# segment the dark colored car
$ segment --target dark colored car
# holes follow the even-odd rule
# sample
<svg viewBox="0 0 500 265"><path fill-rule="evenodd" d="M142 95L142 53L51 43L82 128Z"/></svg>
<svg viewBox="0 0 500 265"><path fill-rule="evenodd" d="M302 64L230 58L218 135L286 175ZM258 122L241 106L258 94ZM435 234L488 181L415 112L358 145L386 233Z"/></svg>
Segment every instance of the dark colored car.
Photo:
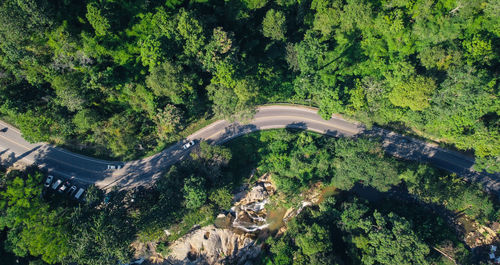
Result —
<svg viewBox="0 0 500 265"><path fill-rule="evenodd" d="M73 185L68 191L69 196L74 196L72 195L76 192L77 188L76 185Z"/></svg>
<svg viewBox="0 0 500 265"><path fill-rule="evenodd" d="M48 177L47 177L44 185L47 189L49 187L52 182L52 181L54 177L52 175L48 175Z"/></svg>

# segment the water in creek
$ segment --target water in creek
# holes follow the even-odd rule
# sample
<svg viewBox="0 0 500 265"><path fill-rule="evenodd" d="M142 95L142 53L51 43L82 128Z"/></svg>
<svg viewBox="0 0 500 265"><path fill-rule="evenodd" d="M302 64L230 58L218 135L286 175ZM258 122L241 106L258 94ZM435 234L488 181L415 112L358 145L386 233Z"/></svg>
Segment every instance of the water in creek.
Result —
<svg viewBox="0 0 500 265"><path fill-rule="evenodd" d="M340 192L335 188L337 187L331 186L327 186L323 188L320 193L319 199L317 203L318 204L322 203L325 199L331 196L337 195Z"/></svg>
<svg viewBox="0 0 500 265"><path fill-rule="evenodd" d="M285 213L286 215L287 209L285 208L276 208L270 210L267 219L268 224L269 222L269 228L268 226L269 231L273 233L277 231L285 224L284 219Z"/></svg>
<svg viewBox="0 0 500 265"><path fill-rule="evenodd" d="M266 221L266 215L265 206L268 202L268 199L264 199L263 201L254 202L249 204L237 206L232 209L236 214L236 217L233 222L233 227L241 230L248 233L251 233L262 230L268 227L269 225Z"/></svg>
<svg viewBox="0 0 500 265"><path fill-rule="evenodd" d="M265 174L257 181L256 185L249 190L243 191L235 196L237 199L229 214L217 218L216 223L219 227L224 227L231 226L237 231L245 233L262 234L261 232L269 232L273 233L278 231L289 219L294 217L299 214L303 209L312 205L321 203L326 198L337 194L338 192L335 187L329 186L321 188L322 184L318 183L312 186L308 193L312 196L304 196L304 200L298 209L289 209L281 207L277 207L272 209L266 209L266 204L268 204L270 198L275 192L275 188L271 181L269 174Z"/></svg>

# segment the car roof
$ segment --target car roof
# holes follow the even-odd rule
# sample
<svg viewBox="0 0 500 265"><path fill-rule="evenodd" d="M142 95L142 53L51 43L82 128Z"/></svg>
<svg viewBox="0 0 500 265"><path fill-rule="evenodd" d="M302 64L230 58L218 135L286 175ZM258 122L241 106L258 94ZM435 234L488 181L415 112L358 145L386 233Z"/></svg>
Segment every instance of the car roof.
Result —
<svg viewBox="0 0 500 265"><path fill-rule="evenodd" d="M78 199L85 190L82 188L81 187L75 195L75 199L76 197Z"/></svg>

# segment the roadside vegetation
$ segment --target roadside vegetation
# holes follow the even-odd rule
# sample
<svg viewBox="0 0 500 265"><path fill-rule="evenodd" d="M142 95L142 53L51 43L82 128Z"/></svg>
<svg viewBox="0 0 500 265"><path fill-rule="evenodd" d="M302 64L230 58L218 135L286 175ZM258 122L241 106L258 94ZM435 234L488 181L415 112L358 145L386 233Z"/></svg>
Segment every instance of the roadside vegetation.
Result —
<svg viewBox="0 0 500 265"><path fill-rule="evenodd" d="M5 249L21 257L28 256L41 258L45 263L113 264L130 260L134 252L133 243L154 243L156 253L168 255L168 245L198 225L204 226L213 222L218 213L231 207L232 194L244 184L253 182L248 177L253 169L257 175L270 172L280 194L289 204L300 203L300 194L320 181L324 187L335 186L340 194L327 198L319 205L305 209L302 214L287 224L287 230L282 236L269 238L266 242L266 250L261 258L264 264L332 264L338 263L423 264L444 262L445 258L434 249L441 250L464 265L472 262L470 249L464 244L463 235L450 224L456 216L463 214L475 222L485 225L499 220L499 204L482 191L480 187L426 165L397 160L384 154L380 144L365 139L331 138L308 132L290 130L272 130L253 133L228 142L225 146L212 146L203 142L193 150L191 157L171 167L152 187L126 191L112 191L106 195L98 189L89 188L84 204L71 202L66 197L42 191L44 175L36 170L2 172L0 185L0 228L7 232ZM361 192L353 191L360 188L368 188L380 195L380 199L366 201ZM151 248L141 253L147 256Z"/></svg>
<svg viewBox="0 0 500 265"><path fill-rule="evenodd" d="M483 192L479 184L468 183L455 175L434 168L428 165L398 160L385 154L380 144L363 138L357 139L324 137L315 133L280 130L274 130L255 133L238 138L228 143L235 156L230 166L235 165L233 169L249 167L256 167L260 174L271 171L273 180L276 184L279 191L288 194L290 199L308 189L310 185L319 181L327 185L333 186L341 190L351 190L355 184L371 187L380 192L387 192L401 188L425 203L441 205L454 212L464 212L474 219L483 222L498 220L499 216L498 207L494 206L493 200Z"/></svg>
<svg viewBox="0 0 500 265"><path fill-rule="evenodd" d="M390 1L333 0L177 1L122 1L4 0L0 5L0 115L17 125L29 141L48 141L95 156L130 159L146 155L178 139L184 130L201 119L232 117L236 113L248 117L255 105L272 102L297 102L318 106L324 119L339 112L369 124L379 124L410 132L473 152L478 158L477 168L499 172L500 139L498 90L500 31L500 4L497 0L473 1L446 0Z"/></svg>
<svg viewBox="0 0 500 265"><path fill-rule="evenodd" d="M268 249L267 256L262 257L263 264L393 264L453 264L448 258L441 255L436 249L444 252L459 264L474 264L471 258L471 253L459 239L454 230L438 215L423 210L408 208L417 206L400 202L382 201L380 205L374 205L367 202L350 197L342 198L342 201L336 201L335 197L330 197L317 207L307 209L287 224L287 231L279 237L272 237L267 240Z"/></svg>
<svg viewBox="0 0 500 265"><path fill-rule="evenodd" d="M0 172L0 229L8 232L4 245L6 250L20 257L38 257L47 263L107 265L121 262L125 263L132 259L133 252L130 245L136 240L140 242L170 242L183 235L195 225L203 225L213 222L215 215L221 210L230 208L232 196L232 187L222 170L231 158L231 152L227 148L200 143L200 150L194 152L190 158L173 167L149 189L141 188L131 191L112 191L107 194L94 187L88 187L84 203L72 202L67 195L43 189L43 182L46 176L36 168L30 168L25 171L12 171L8 173ZM169 237L165 235L164 229L170 229L173 234ZM158 250L165 249L165 244L159 243Z"/></svg>

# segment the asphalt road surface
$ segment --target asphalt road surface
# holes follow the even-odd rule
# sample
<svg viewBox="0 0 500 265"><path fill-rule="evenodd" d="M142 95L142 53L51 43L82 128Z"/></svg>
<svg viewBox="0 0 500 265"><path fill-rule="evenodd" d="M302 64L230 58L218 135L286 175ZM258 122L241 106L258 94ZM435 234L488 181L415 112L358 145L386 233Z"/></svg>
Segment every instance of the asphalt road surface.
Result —
<svg viewBox="0 0 500 265"><path fill-rule="evenodd" d="M425 162L454 173L471 181L482 183L488 191L500 196L500 174L493 174L481 173L473 171L474 158L421 141L379 128L374 127L369 130L359 124L335 117L327 121L322 119L317 113L317 109L285 105L261 106L252 120L245 124L231 123L221 120L211 124L188 137L187 140L204 140L212 143L219 144L241 135L260 130L279 128L295 128L308 130L336 137L347 137L368 136L381 142L386 152L400 158ZM114 186L121 188L128 188L150 184L170 166L185 157L191 151L182 149L183 142L179 142L157 154L143 159L127 162L108 161L96 159L73 153L51 145L42 143L31 144L24 140L20 132L12 126L0 121L0 155L9 156L3 163L12 163L19 160L30 164L35 163L55 176L71 178L83 184L94 184L99 187L107 189ZM121 169L108 169L109 165L122 165Z"/></svg>

